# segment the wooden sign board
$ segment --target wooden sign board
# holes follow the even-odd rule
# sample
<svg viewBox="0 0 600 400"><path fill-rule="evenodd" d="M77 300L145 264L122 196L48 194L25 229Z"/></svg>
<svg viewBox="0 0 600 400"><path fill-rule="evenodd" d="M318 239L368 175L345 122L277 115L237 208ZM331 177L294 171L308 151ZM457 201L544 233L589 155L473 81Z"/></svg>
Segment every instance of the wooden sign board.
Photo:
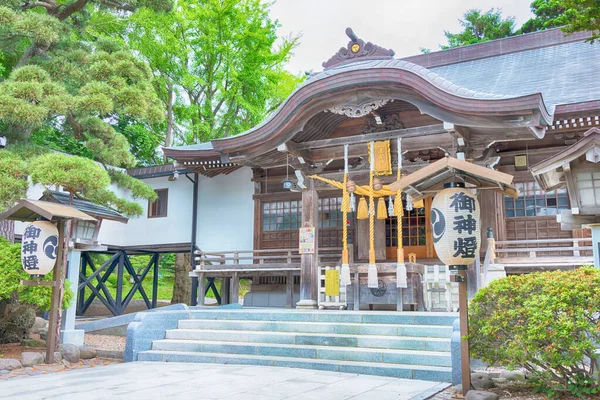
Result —
<svg viewBox="0 0 600 400"><path fill-rule="evenodd" d="M299 229L299 254L314 254L315 250L315 227L305 227Z"/></svg>
<svg viewBox="0 0 600 400"><path fill-rule="evenodd" d="M338 270L333 269L325 271L325 295L335 297L340 295L340 274Z"/></svg>
<svg viewBox="0 0 600 400"><path fill-rule="evenodd" d="M392 175L392 167L390 147L390 143L389 139L384 141L374 142L374 174L378 176Z"/></svg>

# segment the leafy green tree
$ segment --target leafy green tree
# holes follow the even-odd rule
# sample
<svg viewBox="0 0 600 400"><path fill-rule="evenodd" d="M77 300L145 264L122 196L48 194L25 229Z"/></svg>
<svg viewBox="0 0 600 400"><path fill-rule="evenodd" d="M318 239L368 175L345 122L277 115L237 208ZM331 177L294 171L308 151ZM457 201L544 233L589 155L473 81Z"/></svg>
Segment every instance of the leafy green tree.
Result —
<svg viewBox="0 0 600 400"><path fill-rule="evenodd" d="M0 212L5 208L13 205L16 201L25 196L28 185L26 164L19 155L6 151L0 151Z"/></svg>
<svg viewBox="0 0 600 400"><path fill-rule="evenodd" d="M600 39L600 0L564 0L565 12L567 23L562 30L567 33L571 33L588 30L593 32L593 36L587 41L594 42Z"/></svg>
<svg viewBox="0 0 600 400"><path fill-rule="evenodd" d="M511 16L504 18L500 9L492 8L484 13L479 9L471 9L465 12L463 19L459 20L464 30L456 34L448 31L443 31L448 41L448 45L439 46L443 49L447 49L479 43L511 36L515 34L515 19Z"/></svg>
<svg viewBox="0 0 600 400"><path fill-rule="evenodd" d="M260 122L283 101L301 80L284 70L284 66L299 38L278 38L276 33L277 23L269 18L269 5L257 0L189 0L180 3L171 13L158 20L150 9L140 9L129 20L127 41L149 64L153 72L155 88L165 108L167 125L165 142L167 146L171 145L175 135L180 143L191 143L233 135L248 129Z"/></svg>
<svg viewBox="0 0 600 400"><path fill-rule="evenodd" d="M52 288L49 286L29 286L21 285L19 281L31 279L30 277L23 269L21 263L21 245L11 243L0 236L0 301L4 300L24 302L33 305L41 311L50 310ZM63 308L68 308L74 293L70 290L70 282L65 280L65 294L63 300ZM49 274L42 280L47 281L52 281L52 274Z"/></svg>
<svg viewBox="0 0 600 400"><path fill-rule="evenodd" d="M564 0L534 0L531 4L531 11L535 16L524 23L523 26L519 29L518 33L529 33L542 30L563 26L569 22L566 13L565 15L566 8Z"/></svg>
<svg viewBox="0 0 600 400"><path fill-rule="evenodd" d="M130 144L127 137L137 140L142 136L145 150L160 140L161 134L149 128L160 123L163 117L162 107L152 85L152 74L145 62L135 57L132 51L120 40L101 36L88 24L99 22L93 18L96 13L115 11L133 11L138 7L150 7L154 10L169 10L170 0L142 0L132 1L110 0L91 1L85 0L44 0L36 1L14 0L0 5L0 64L8 74L6 79L0 81L0 127L9 144L8 150L1 150L4 158L11 158L6 153L15 152L14 147L33 142L42 146L94 159L106 166L132 167L137 163L132 151L138 148ZM87 190L84 194L81 188L73 188L77 194L109 206L130 215L141 214L140 206L120 198L108 190ZM109 176L137 194L142 193L150 199L154 198L154 192L139 181L118 177L116 170L110 170ZM59 179L58 175L67 164L40 163L37 159L35 168L45 168L43 176ZM0 191L0 204L9 205L17 195L7 196L8 191ZM21 157L27 163L35 154L25 154ZM127 126L146 127L145 131L133 130ZM44 182L49 185L62 185L58 180ZM148 136L158 136L153 142Z"/></svg>
<svg viewBox="0 0 600 400"><path fill-rule="evenodd" d="M156 199L156 194L150 187L122 172L113 169L107 170L91 159L51 152L31 159L29 171L32 183L42 185L48 188L55 186L61 186L71 194L72 198L76 197L107 205L120 210L128 215L140 215L143 210L139 203L123 199L117 196L108 188L112 180L116 182L121 186L130 187L133 198L145 198Z"/></svg>

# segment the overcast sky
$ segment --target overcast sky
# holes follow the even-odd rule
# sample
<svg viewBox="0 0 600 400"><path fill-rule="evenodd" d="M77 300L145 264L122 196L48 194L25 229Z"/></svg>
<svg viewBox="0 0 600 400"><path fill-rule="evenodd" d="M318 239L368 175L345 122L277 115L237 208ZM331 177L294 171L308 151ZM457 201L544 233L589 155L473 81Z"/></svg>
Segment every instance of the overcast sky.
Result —
<svg viewBox="0 0 600 400"><path fill-rule="evenodd" d="M504 16L515 16L517 28L532 16L529 5L532 0L291 0L277 0L271 9L271 17L278 20L281 25L279 32L280 36L301 34L300 44L295 50L287 69L294 73L303 72L308 70L319 71L322 63L332 56L339 48L346 45L349 40L345 34L346 27L351 27L359 38L394 50L397 58L417 54L420 47L438 50L440 44L447 44L442 31L459 32L461 29L459 20L467 9L476 8L486 11L492 7L501 8Z"/></svg>

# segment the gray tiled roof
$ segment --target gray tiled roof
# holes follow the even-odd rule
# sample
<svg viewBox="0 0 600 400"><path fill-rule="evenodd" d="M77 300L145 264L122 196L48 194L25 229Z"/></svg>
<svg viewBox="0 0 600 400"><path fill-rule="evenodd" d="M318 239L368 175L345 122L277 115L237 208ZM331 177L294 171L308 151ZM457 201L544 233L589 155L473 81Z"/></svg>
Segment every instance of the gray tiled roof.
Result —
<svg viewBox="0 0 600 400"><path fill-rule="evenodd" d="M432 68L430 69L453 83L475 91L516 96L541 92L547 107L554 107L558 105L576 103L600 99L600 44L592 44L584 42L575 42L536 49Z"/></svg>
<svg viewBox="0 0 600 400"><path fill-rule="evenodd" d="M513 97L509 94L498 94L493 92L477 90L457 84L445 78L436 72L411 62L400 59L393 59L389 60L355 61L311 75L304 83L301 87L315 82L326 77L349 71L364 70L371 70L375 71L382 68L393 68L408 71L416 74L435 85L450 93L466 98L489 99L503 99Z"/></svg>
<svg viewBox="0 0 600 400"><path fill-rule="evenodd" d="M85 200L74 198L73 201L72 206L78 210L93 216L97 216L108 219L127 221L127 218L121 214L105 206L101 205ZM48 191L48 194L58 202L62 204L69 205L69 193L54 191ZM41 198L47 197L45 195Z"/></svg>

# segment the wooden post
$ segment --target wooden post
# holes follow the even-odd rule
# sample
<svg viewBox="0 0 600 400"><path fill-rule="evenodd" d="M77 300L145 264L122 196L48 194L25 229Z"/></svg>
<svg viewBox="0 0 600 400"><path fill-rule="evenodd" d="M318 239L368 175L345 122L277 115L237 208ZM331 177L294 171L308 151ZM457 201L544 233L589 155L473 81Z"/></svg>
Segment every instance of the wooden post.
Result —
<svg viewBox="0 0 600 400"><path fill-rule="evenodd" d="M198 276L198 292L197 305L202 306L204 306L205 294L206 291L205 286L205 280L204 273L200 273Z"/></svg>
<svg viewBox="0 0 600 400"><path fill-rule="evenodd" d="M458 275L463 279L459 284L459 314L460 324L461 346L461 362L462 384L462 392L465 396L471 387L470 362L469 347L468 339L464 339L468 334L469 329L468 326L468 311L467 288L467 270L459 270Z"/></svg>
<svg viewBox="0 0 600 400"><path fill-rule="evenodd" d="M116 299L116 304L120 316L124 310L122 309L123 301L123 288L124 266L124 257L126 257L125 252L121 251L118 259L117 272L117 276Z"/></svg>
<svg viewBox="0 0 600 400"><path fill-rule="evenodd" d="M152 307L153 309L157 307L158 288L159 270L159 255L157 252L153 257L152 261L153 263L153 277L152 300Z"/></svg>
<svg viewBox="0 0 600 400"><path fill-rule="evenodd" d="M315 182L311 179L308 183L308 189L302 192L302 227L315 227L314 241L315 239L314 253L301 255L300 300L297 304L297 308L316 309L317 307L319 276L318 253L318 194L316 190Z"/></svg>
<svg viewBox="0 0 600 400"><path fill-rule="evenodd" d="M288 271L286 275L286 308L292 308L293 306L294 281L293 273L292 271Z"/></svg>
<svg viewBox="0 0 600 400"><path fill-rule="evenodd" d="M56 284L52 287L51 302L49 316L49 322L47 338L46 353L46 363L50 364L54 362L54 352L56 351L60 326L58 321L59 317L60 299L60 292L59 283L62 277L62 271L64 259L65 247L65 220L59 220L57 226L59 234L57 254L57 263L53 271L53 279Z"/></svg>
<svg viewBox="0 0 600 400"><path fill-rule="evenodd" d="M353 310L355 311L359 311L360 309L360 278L358 270L354 273L354 290L353 295L354 293L354 301Z"/></svg>
<svg viewBox="0 0 600 400"><path fill-rule="evenodd" d="M222 277L221 282L221 305L227 304L231 304L230 298L230 294L231 278Z"/></svg>
<svg viewBox="0 0 600 400"><path fill-rule="evenodd" d="M239 281L238 272L233 272L231 280L230 293L230 303L235 304L235 303L239 303Z"/></svg>

